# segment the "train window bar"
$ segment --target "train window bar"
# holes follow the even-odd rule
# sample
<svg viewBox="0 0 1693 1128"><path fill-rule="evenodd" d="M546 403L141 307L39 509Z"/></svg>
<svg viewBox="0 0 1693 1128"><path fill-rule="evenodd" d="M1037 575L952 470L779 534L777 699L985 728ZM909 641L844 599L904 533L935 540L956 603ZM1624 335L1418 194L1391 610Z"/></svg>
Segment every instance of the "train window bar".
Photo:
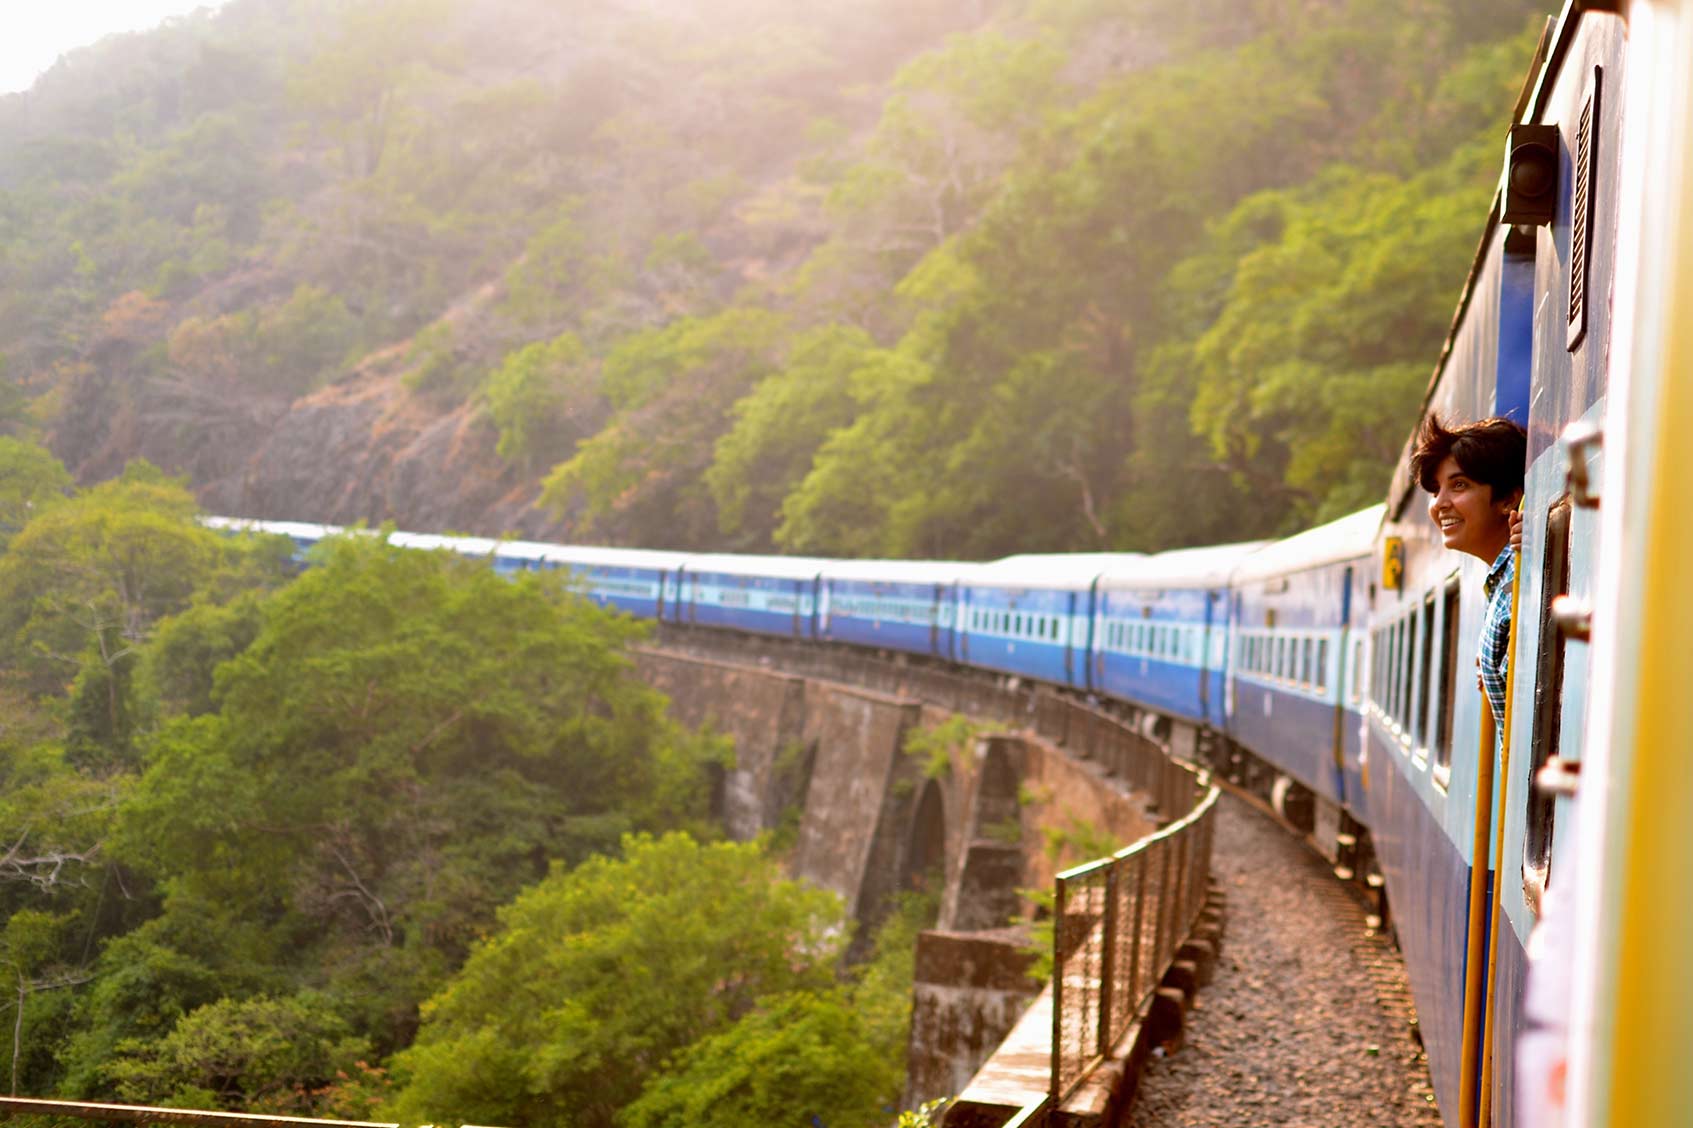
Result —
<svg viewBox="0 0 1693 1128"><path fill-rule="evenodd" d="M1524 890L1530 905L1538 913L1540 897L1549 881L1556 800L1550 795L1542 795L1532 783L1549 758L1559 754L1565 666L1566 638L1552 618L1552 602L1568 590L1572 506L1568 494L1555 501L1548 511L1541 579L1541 599L1530 762L1527 778L1529 782L1523 869Z"/></svg>

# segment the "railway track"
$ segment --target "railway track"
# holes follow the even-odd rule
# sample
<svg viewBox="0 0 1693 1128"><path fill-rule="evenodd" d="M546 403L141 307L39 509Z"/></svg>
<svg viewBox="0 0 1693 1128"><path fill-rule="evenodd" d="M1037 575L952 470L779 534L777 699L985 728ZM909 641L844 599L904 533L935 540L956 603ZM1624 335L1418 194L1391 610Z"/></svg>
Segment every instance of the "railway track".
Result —
<svg viewBox="0 0 1693 1128"><path fill-rule="evenodd" d="M1228 931L1212 982L1201 990L1187 1022L1182 1049L1148 1061L1126 1122L1136 1128L1256 1128L1273 1125L1331 1128L1431 1128L1440 1124L1403 965L1389 938L1369 926L1370 913L1351 887L1336 881L1328 864L1310 850L1267 810L1226 793L1218 824L1212 873L1227 895Z"/></svg>

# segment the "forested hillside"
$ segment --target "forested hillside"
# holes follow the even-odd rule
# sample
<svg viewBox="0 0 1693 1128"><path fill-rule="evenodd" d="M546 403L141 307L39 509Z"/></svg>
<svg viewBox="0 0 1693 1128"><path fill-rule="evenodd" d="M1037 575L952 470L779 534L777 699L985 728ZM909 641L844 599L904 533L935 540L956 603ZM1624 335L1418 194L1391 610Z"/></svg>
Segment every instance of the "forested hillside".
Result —
<svg viewBox="0 0 1693 1128"><path fill-rule="evenodd" d="M0 100L0 428L46 442L84 484L113 476L136 455L181 474L213 511L674 547L968 557L1022 550L1162 547L1287 529L1376 499L1437 353L1495 181L1502 131L1534 45L1534 3L1448 0L861 0L231 0L220 10L71 54L27 93Z"/></svg>

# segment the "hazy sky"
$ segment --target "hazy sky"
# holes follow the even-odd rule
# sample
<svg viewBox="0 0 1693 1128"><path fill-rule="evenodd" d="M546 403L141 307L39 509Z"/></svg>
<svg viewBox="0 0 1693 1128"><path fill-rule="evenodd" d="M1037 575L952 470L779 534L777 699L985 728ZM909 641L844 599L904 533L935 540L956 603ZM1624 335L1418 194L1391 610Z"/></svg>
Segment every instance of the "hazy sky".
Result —
<svg viewBox="0 0 1693 1128"><path fill-rule="evenodd" d="M107 34L152 28L171 16L189 13L200 7L217 7L220 0L38 0L34 4L10 0L2 5L9 10L0 19L0 94L28 89L36 77L66 51L95 42Z"/></svg>

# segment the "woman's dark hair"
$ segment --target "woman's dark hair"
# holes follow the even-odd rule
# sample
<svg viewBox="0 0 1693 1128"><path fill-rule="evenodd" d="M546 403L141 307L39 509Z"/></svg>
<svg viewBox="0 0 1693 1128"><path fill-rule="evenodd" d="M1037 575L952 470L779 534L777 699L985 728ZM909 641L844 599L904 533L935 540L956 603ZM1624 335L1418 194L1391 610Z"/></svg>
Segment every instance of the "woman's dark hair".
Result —
<svg viewBox="0 0 1693 1128"><path fill-rule="evenodd" d="M1494 417L1477 422L1447 427L1432 413L1420 425L1410 463L1411 471L1423 489L1433 494L1438 491L1437 472L1449 455L1468 478L1491 487L1494 500L1503 499L1523 489L1526 457L1526 432L1520 425L1505 417Z"/></svg>

